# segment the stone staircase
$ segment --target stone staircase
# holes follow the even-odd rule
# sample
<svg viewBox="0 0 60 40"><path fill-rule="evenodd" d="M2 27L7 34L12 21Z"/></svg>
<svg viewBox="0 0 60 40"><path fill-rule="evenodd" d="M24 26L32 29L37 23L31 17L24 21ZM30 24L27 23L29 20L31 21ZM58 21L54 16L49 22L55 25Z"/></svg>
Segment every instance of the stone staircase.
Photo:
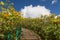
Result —
<svg viewBox="0 0 60 40"><path fill-rule="evenodd" d="M27 29L24 29L23 27L22 32L22 36L21 40L41 40L41 38L36 34L32 31Z"/></svg>

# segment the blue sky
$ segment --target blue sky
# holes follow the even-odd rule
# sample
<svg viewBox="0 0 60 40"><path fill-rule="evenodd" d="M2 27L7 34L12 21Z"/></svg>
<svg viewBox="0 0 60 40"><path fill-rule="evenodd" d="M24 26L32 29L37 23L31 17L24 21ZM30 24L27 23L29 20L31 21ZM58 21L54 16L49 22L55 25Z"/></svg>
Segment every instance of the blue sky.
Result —
<svg viewBox="0 0 60 40"><path fill-rule="evenodd" d="M25 5L26 6L30 6L28 5L38 6L36 5L44 6L52 12L50 13L55 13L56 15L60 14L60 0L11 0L9 1L14 2L14 8L18 11L20 11L22 7L23 9ZM1 1L6 1L4 0L0 0ZM53 4L52 1L55 1Z"/></svg>

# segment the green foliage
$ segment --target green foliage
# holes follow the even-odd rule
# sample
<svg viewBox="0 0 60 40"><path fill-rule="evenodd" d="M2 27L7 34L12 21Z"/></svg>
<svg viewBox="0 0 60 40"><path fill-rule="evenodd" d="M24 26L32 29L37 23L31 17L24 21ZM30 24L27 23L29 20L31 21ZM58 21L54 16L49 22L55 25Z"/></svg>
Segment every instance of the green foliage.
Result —
<svg viewBox="0 0 60 40"><path fill-rule="evenodd" d="M24 18L24 20L22 20L22 26L25 28L32 30L39 35L42 39L43 40L60 40L60 20L59 22L60 18L59 17L55 18L55 15L51 15L49 16L43 16L40 18Z"/></svg>
<svg viewBox="0 0 60 40"><path fill-rule="evenodd" d="M15 35L16 33L15 32L17 31L15 30L16 29L16 26L18 28L18 33L20 30L19 29L20 29L19 27L20 27L20 22L22 18L21 16L20 13L15 10L14 8L9 6L9 8L6 9L6 8L2 8L2 11L0 12L0 40L7 40L8 37L7 36L9 31L10 31L11 34L10 36L11 36L11 40L15 40L16 38L15 39L16 35ZM4 2L2 2L2 5ZM5 4L4 6L6 6ZM1 8L2 6L0 6ZM19 34L19 33L18 34Z"/></svg>

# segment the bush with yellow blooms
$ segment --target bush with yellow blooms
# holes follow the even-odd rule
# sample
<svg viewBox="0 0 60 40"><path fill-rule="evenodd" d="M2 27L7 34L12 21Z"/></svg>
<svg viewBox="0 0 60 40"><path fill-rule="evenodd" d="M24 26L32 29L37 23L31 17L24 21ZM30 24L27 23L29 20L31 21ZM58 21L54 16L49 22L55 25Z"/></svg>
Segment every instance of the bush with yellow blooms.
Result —
<svg viewBox="0 0 60 40"><path fill-rule="evenodd" d="M10 30L11 32L12 36L11 34L12 39L10 40L15 40L15 32L16 26L19 30L20 24L21 19L22 21L21 13L15 10L13 6L11 8L10 6L7 8L6 8L2 7L3 5L4 7L5 3L2 1L1 0L0 5L2 5L1 7L3 8L1 8L2 11L0 13L0 36L1 36L0 40L6 40L7 34Z"/></svg>

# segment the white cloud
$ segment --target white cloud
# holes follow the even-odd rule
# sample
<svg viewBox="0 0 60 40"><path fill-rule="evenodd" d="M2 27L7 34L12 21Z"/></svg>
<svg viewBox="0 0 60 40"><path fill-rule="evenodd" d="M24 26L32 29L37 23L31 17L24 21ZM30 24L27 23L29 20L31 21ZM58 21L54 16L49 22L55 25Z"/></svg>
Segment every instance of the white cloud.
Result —
<svg viewBox="0 0 60 40"><path fill-rule="evenodd" d="M31 4L30 6L26 6L22 9L21 10L22 15L23 13L23 17L29 17L33 18L40 17L42 15L47 15L51 14L49 9L45 8L45 6L41 6L37 5L39 6L34 6L34 8Z"/></svg>
<svg viewBox="0 0 60 40"><path fill-rule="evenodd" d="M58 1L56 0L52 0L52 4L56 3Z"/></svg>

